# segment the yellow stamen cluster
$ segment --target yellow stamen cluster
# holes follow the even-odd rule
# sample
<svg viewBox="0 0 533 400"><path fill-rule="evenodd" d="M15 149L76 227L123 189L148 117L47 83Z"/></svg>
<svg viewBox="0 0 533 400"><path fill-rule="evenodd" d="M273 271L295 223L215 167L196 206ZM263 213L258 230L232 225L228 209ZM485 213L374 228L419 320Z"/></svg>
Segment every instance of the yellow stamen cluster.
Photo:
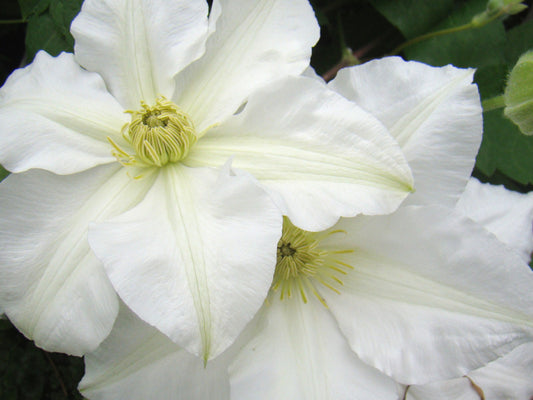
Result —
<svg viewBox="0 0 533 400"><path fill-rule="evenodd" d="M115 156L124 164L129 165L137 162L160 167L170 163L178 162L186 157L192 145L196 142L197 138L194 126L190 118L173 103L161 96L156 101L156 105L150 106L141 101L142 108L138 111L125 111L131 114L131 122L125 125L122 131L122 136L134 147L136 155L132 156L123 151L109 138L116 151Z"/></svg>
<svg viewBox="0 0 533 400"><path fill-rule="evenodd" d="M305 304L308 300L308 294L312 292L326 308L327 304L317 289L318 284L340 294L338 288L344 284L340 278L348 273L353 267L337 259L338 254L354 252L351 250L326 250L320 249L320 241L327 236L344 231L330 231L317 233L301 230L293 225L288 218L284 217L283 233L278 243L277 262L271 291L280 291L280 299L291 298L294 293L299 293Z"/></svg>

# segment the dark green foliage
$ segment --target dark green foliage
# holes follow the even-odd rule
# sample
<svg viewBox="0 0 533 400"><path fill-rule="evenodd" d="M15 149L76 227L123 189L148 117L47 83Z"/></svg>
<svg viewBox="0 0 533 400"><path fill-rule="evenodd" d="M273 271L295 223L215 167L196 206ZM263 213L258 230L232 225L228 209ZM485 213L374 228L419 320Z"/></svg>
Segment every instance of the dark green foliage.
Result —
<svg viewBox="0 0 533 400"><path fill-rule="evenodd" d="M501 21L496 21L478 29L473 29L433 38L407 48L405 54L407 58L421 61L432 65L439 66L450 64L460 67L478 67L502 63L504 63L505 31ZM470 0L458 6L443 20L430 31L434 31L458 26L470 22L473 16L485 10L486 0Z"/></svg>
<svg viewBox="0 0 533 400"><path fill-rule="evenodd" d="M77 14L81 8L82 0L19 0L22 15L24 19L28 21L26 37L26 43L27 59L29 63L32 60L36 52L41 49L46 51L52 55L56 55L63 51L73 52L74 40L69 31L71 21Z"/></svg>
<svg viewBox="0 0 533 400"><path fill-rule="evenodd" d="M453 9L454 4L454 0L434 0L430 1L424 0L370 0L369 2L402 33L407 40L433 30L441 21L445 19Z"/></svg>
<svg viewBox="0 0 533 400"><path fill-rule="evenodd" d="M484 133L483 142L477 158L477 166L485 175L490 176L498 171L504 174L520 184L525 185L533 183L533 137L523 135L516 126L502 115L502 110L494 110L484 114Z"/></svg>
<svg viewBox="0 0 533 400"><path fill-rule="evenodd" d="M81 358L71 357L62 354L52 353L47 353L35 347L31 342L27 340L6 320L0 320L0 399L5 400L72 400L83 399L76 389L77 385L83 374L83 362Z"/></svg>

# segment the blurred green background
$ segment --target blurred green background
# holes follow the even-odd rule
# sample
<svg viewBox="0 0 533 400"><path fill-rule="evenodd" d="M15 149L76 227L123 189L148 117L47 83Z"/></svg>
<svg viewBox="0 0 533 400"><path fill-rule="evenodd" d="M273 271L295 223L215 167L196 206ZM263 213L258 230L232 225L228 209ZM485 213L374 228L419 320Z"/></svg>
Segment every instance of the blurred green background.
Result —
<svg viewBox="0 0 533 400"><path fill-rule="evenodd" d="M487 0L312 0L312 4L321 27L321 39L313 51L312 64L318 74L331 78L339 67L348 63L361 62L389 55L398 45L427 33L465 24L486 8ZM409 60L417 60L436 66L451 64L456 66L478 68L475 76L483 101L502 94L507 75L521 54L533 47L533 13L528 9L520 13L506 18L500 18L480 28L434 37L405 48L400 55ZM75 387L83 374L83 359L54 353L47 353L37 348L4 319L0 321L0 400L33 400L82 399ZM42 48L54 56L62 51L72 51L74 42L69 32L70 23L81 7L82 0L1 0L0 15L0 85L12 71L31 62L36 52ZM523 136L515 125L505 118L501 108L484 113L484 135L473 175L485 182L504 184L507 188L522 192L533 191L533 137ZM0 168L0 179L4 178L8 172ZM532 0L523 3L531 6Z"/></svg>

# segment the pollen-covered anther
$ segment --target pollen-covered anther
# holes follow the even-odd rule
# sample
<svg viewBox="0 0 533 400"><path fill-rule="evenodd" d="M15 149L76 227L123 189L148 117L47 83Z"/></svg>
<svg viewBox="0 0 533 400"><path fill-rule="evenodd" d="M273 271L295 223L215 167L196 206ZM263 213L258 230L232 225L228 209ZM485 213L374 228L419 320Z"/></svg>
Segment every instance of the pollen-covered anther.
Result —
<svg viewBox="0 0 533 400"><path fill-rule="evenodd" d="M160 167L170 163L178 162L186 157L192 145L196 142L197 138L194 126L189 117L173 103L161 96L152 107L141 101L142 110L136 111L127 111L131 116L131 122L123 127L123 137L129 141L135 150L137 160L143 163Z"/></svg>
<svg viewBox="0 0 533 400"><path fill-rule="evenodd" d="M316 287L323 286L339 294L339 289L343 284L342 277L348 273L353 267L337 259L339 254L352 252L354 250L320 249L320 240L332 234L339 233L344 231L330 231L318 233L304 231L292 225L288 218L284 217L283 231L282 236L278 243L277 262L271 290L280 292L280 299L291 298L295 294L299 294L305 304L308 300L308 293L316 296L323 305L327 307L325 300L320 294Z"/></svg>

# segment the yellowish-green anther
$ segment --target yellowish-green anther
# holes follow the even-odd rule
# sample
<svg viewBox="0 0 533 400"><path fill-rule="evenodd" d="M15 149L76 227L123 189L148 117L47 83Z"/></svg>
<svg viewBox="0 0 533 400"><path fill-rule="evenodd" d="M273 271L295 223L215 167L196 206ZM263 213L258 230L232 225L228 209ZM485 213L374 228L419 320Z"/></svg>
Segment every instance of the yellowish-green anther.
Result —
<svg viewBox="0 0 533 400"><path fill-rule="evenodd" d="M353 267L337 259L339 254L353 252L353 250L321 249L320 241L330 235L345 231L333 230L322 232L310 232L302 230L294 226L287 217L284 217L282 236L278 243L277 256L277 262L271 290L275 292L279 291L281 300L292 298L295 294L300 296L303 301L307 303L309 294L316 296L323 305L327 307L326 302L317 289L320 285L340 294L339 290L343 284L342 277L346 275Z"/></svg>
<svg viewBox="0 0 533 400"><path fill-rule="evenodd" d="M127 111L131 116L131 122L125 125L122 132L123 136L134 147L136 154L134 159L142 163L160 167L170 163L175 163L185 158L197 139L194 125L188 116L173 103L161 96L152 107L141 101L142 108L137 111Z"/></svg>

